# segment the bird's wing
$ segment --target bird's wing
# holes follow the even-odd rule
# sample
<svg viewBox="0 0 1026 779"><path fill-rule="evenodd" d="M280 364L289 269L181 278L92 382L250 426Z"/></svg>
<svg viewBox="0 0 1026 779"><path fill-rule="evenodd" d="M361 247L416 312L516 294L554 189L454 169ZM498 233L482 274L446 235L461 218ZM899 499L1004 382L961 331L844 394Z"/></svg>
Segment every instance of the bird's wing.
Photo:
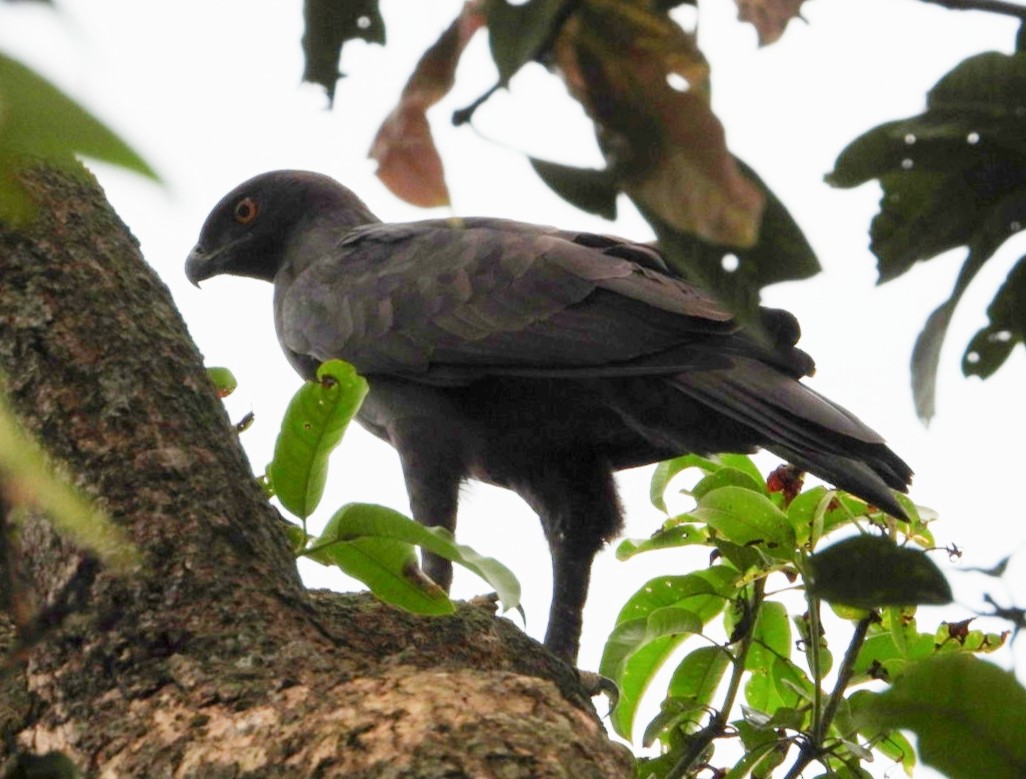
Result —
<svg viewBox="0 0 1026 779"><path fill-rule="evenodd" d="M580 375L616 372L671 372L713 356L684 352L710 338L718 342L735 329L729 312L689 283L661 271L662 259L652 247L603 236L564 232L504 220L468 219L367 226L352 231L335 253L309 264L280 296L281 338L286 349L321 360L338 357L352 361L361 372L395 374L428 380L459 380L485 374L531 373L550 376L569 371Z"/></svg>

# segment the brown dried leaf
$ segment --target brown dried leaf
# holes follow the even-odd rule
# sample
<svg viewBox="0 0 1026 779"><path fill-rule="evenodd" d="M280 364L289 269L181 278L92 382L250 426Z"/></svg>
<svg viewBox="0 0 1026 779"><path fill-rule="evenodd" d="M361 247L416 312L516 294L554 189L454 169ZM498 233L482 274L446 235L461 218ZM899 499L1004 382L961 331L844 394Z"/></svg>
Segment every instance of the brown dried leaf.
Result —
<svg viewBox="0 0 1026 779"><path fill-rule="evenodd" d="M403 90L400 101L382 124L368 154L379 163L376 174L396 196L414 205L425 207L446 206L450 201L441 159L435 146L426 114L427 110L445 96L453 85L456 66L469 40L485 21L479 3L471 0L464 5L460 14L432 46L424 53Z"/></svg>
<svg viewBox="0 0 1026 779"><path fill-rule="evenodd" d="M566 26L555 47L555 60L572 95L583 104L595 124L607 163L620 179L623 189L671 226L717 244L746 247L756 243L764 202L762 192L738 170L726 147L724 130L709 106L709 68L694 39L649 0L593 0L582 7Z"/></svg>
<svg viewBox="0 0 1026 779"><path fill-rule="evenodd" d="M760 47L776 42L783 35L788 23L792 18L800 16L800 8L804 0L735 0L738 7L738 20L752 23L757 29Z"/></svg>

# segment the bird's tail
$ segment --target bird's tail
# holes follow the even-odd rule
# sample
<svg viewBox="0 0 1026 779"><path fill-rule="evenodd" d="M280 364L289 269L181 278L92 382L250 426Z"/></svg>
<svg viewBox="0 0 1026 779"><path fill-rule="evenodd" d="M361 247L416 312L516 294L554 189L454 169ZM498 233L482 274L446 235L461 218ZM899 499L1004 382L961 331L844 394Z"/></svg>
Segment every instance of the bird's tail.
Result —
<svg viewBox="0 0 1026 779"><path fill-rule="evenodd" d="M912 475L911 468L887 447L882 437L849 412L801 383L758 361L740 357L732 367L716 370L687 372L675 375L669 380L672 386L692 399L753 431L753 442L798 466L900 518L906 517L891 490L906 491Z"/></svg>

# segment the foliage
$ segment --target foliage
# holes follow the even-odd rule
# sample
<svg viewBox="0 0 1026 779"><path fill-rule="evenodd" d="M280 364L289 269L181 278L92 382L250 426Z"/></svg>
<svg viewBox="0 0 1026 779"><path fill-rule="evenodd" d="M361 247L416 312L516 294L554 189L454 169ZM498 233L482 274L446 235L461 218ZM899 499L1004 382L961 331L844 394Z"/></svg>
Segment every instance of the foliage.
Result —
<svg viewBox="0 0 1026 779"><path fill-rule="evenodd" d="M915 344L911 365L913 394L918 415L927 422L935 413L935 387L941 348L956 306L975 275L1010 236L1026 228L1026 52L1011 55L989 52L967 59L942 78L927 96L927 111L917 116L887 123L865 133L842 151L827 181L837 186L853 187L876 177L883 190L880 211L871 224L871 248L878 258L880 283L907 272L916 263L965 244L969 250L950 296L929 317ZM1021 258L1010 273L987 310L990 322L972 338L962 357L962 373L986 378L999 368L1016 345L1026 340L1026 258Z"/></svg>
<svg viewBox="0 0 1026 779"><path fill-rule="evenodd" d="M815 761L831 776L868 776L863 767L877 753L911 771L918 758L899 728L913 729L920 738L922 759L956 776L1022 776L1021 705L1026 693L1010 675L969 655L998 649L1006 638L946 622L932 633L918 630L915 606L951 602L949 586L926 552L935 548L932 532L915 504L902 500L908 519L894 519L848 494L816 486L803 492L774 489L790 482L777 473L765 481L748 458L735 454L710 459L690 455L660 464L652 480L652 503L665 512L667 486L680 471L697 468L703 475L690 492L696 508L668 519L651 539L623 541L618 552L623 559L658 549L695 545L709 547L713 562L707 569L653 578L625 603L605 647L600 671L618 685L622 698L610 717L613 728L627 739L635 734L639 702L662 667L675 663L659 713L643 730L642 744L660 746L660 756L639 762L638 777L686 777L708 769L730 777L765 777L789 760L786 777L794 777ZM848 626L827 629L826 603ZM971 749L958 746L968 733L985 733ZM1005 700L1013 702L1008 723L996 723ZM844 534L847 538L819 549L828 536ZM846 634L846 645L836 658L834 645ZM720 748L737 755L732 768ZM865 688L894 685L882 694Z"/></svg>
<svg viewBox="0 0 1026 779"><path fill-rule="evenodd" d="M416 66L395 108L383 122L369 153L379 163L378 176L398 196L419 206L436 206L450 203L442 162L432 138L425 112L451 89L458 60L471 37L483 26L489 30L490 49L500 79L494 88L452 119L458 124L470 121L474 111L495 89L507 87L520 68L537 61L559 75L592 120L607 167L602 170L582 170L543 160L530 160L540 176L558 195L580 208L613 218L619 192L629 195L653 226L671 261L682 274L712 291L746 320L758 303L760 287L775 281L805 278L820 270L813 251L786 209L751 169L728 152L722 126L710 108L709 67L697 44L695 32L683 29L669 14L682 0L539 0L513 5L504 0L471 0ZM763 43L777 39L801 2L739 1L742 16L757 25ZM348 40L365 35L351 25L345 31L327 16L317 16L322 3L306 2L307 43L326 29L338 30L317 52L306 46L307 72Z"/></svg>
<svg viewBox="0 0 1026 779"><path fill-rule="evenodd" d="M0 53L0 218L9 224L20 224L31 218L35 207L17 180L16 173L27 161L39 161L71 171L80 170L73 155L81 154L112 163L157 180L157 175L144 160L103 124L78 104L36 73Z"/></svg>
<svg viewBox="0 0 1026 779"><path fill-rule="evenodd" d="M420 614L451 614L456 608L444 591L418 569L415 545L470 569L493 587L505 609L518 607L520 595L519 583L504 565L455 542L451 534L440 528L426 528L389 508L367 504L347 504L334 513L318 537L307 533L307 520L319 506L326 480L329 456L341 441L348 424L356 414L367 391L367 384L348 363L331 359L319 367L316 380L305 382L294 396L283 419L272 462L268 465L263 481L267 494L277 496L284 508L298 517L301 525L291 525L288 533L296 554L324 565L338 567L342 572L365 583L376 596L389 603Z"/></svg>

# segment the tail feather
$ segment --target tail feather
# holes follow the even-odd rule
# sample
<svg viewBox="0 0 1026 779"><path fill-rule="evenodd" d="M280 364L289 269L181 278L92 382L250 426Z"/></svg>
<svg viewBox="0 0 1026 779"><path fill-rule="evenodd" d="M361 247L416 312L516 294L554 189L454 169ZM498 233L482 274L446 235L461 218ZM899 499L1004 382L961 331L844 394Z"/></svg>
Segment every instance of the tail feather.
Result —
<svg viewBox="0 0 1026 779"><path fill-rule="evenodd" d="M751 429L758 444L802 468L900 518L906 516L890 490L906 491L912 475L910 467L885 445L883 438L848 411L791 378L759 362L741 358L729 369L677 374L670 381L679 391Z"/></svg>

